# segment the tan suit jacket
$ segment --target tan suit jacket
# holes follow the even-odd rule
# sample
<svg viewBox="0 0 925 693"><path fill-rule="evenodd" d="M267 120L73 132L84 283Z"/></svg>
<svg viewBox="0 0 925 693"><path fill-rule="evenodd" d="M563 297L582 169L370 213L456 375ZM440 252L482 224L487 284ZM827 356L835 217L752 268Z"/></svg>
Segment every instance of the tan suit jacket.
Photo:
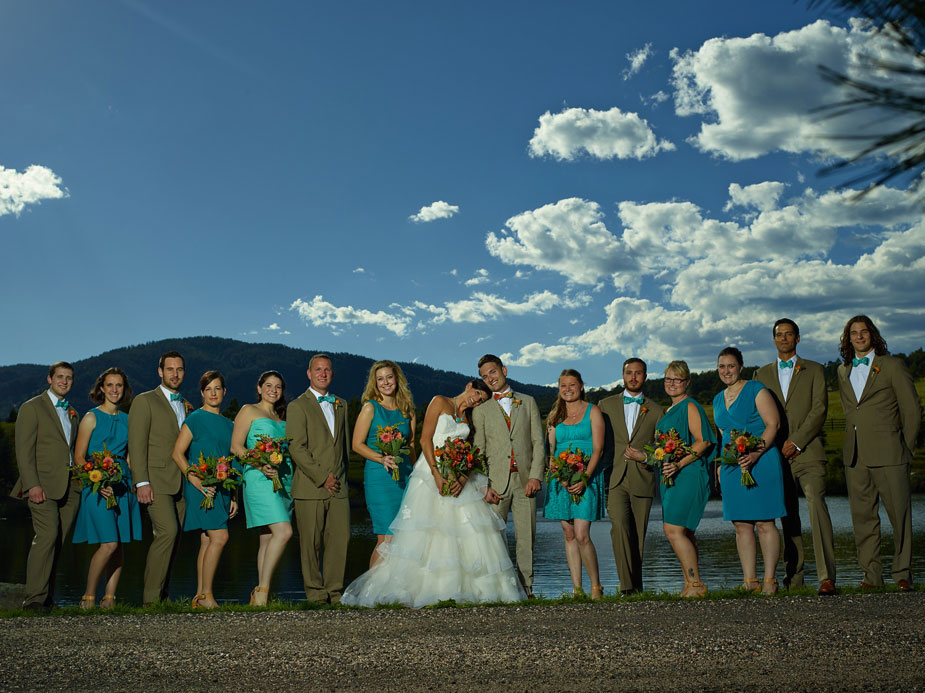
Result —
<svg viewBox="0 0 925 693"><path fill-rule="evenodd" d="M664 413L664 408L649 398L645 397L632 432L627 431L624 413L623 393L602 399L598 404L605 420L605 440L603 464L613 464L609 485L610 490L623 483L632 496L654 498L658 474L651 468L625 458L623 452L628 444L640 450L654 439L655 425Z"/></svg>
<svg viewBox="0 0 925 693"><path fill-rule="evenodd" d="M347 409L346 402L339 397L334 401L335 424L333 437L330 431L320 405L310 389L287 406L286 435L292 439L290 443L290 454L295 467L292 485L292 498L303 500L326 500L332 497L323 486L330 473L340 481L340 488L333 498L347 499L348 495L347 478L348 453L347 446L350 437L346 414Z"/></svg>
<svg viewBox="0 0 925 693"><path fill-rule="evenodd" d="M15 448L20 477L10 494L19 498L32 487L41 486L49 500L61 500L69 489L71 455L73 451L78 425L78 419L75 411L70 417L70 445L68 444L58 415L46 391L22 404L18 414L15 429Z"/></svg>
<svg viewBox="0 0 925 693"><path fill-rule="evenodd" d="M174 495L180 491L183 476L172 457L173 449L180 430L174 411L160 387L134 397L128 417L128 448L134 483L149 482L153 493Z"/></svg>
<svg viewBox="0 0 925 693"><path fill-rule="evenodd" d="M851 367L843 364L838 367L838 377L841 400L846 418L846 425L843 451L845 465L852 466L878 467L909 464L916 441L921 420L921 406L911 375L903 362L891 356L874 356L869 375L860 399L857 399L849 379Z"/></svg>
<svg viewBox="0 0 925 693"><path fill-rule="evenodd" d="M493 490L503 495L508 489L511 474L510 461L512 448L522 486L531 478L543 481L545 469L545 455L543 429L538 408L532 397L514 391L513 397L521 403L512 402L509 430L500 403L492 398L473 409L473 425L475 429L474 444L487 456L489 477Z"/></svg>
<svg viewBox="0 0 925 693"><path fill-rule="evenodd" d="M787 395L783 396L778 375L778 361L773 362L758 369L752 377L767 387L773 393L781 415L781 422L777 442L779 448L788 438L802 451L791 463L795 468L807 463L827 461L821 433L827 415L828 399L823 366L817 362L797 357Z"/></svg>

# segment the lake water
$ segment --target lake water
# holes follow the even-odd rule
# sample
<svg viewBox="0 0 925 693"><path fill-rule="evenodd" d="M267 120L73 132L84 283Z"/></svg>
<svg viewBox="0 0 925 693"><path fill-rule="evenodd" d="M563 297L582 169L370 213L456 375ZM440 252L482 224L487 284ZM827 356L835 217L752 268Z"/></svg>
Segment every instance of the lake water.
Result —
<svg viewBox="0 0 925 693"><path fill-rule="evenodd" d="M721 501L710 501L698 531L702 580L711 588L732 588L741 583L742 577L731 523L722 521ZM257 532L245 530L243 521L235 521L215 579L215 595L219 601L246 601L256 581ZM553 598L572 589L565 559L560 522L538 518L535 558L535 593ZM679 563L661 531L661 506L656 502L652 509L644 554L644 577L647 590L677 592L683 585ZM31 523L27 514L0 519L0 582L24 583L26 557L32 536ZM831 497L828 503L834 526L838 584L858 585L862 577L857 565L847 497ZM63 549L57 580L55 602L64 605L77 603L84 590L88 561L96 547L67 543ZM146 541L129 544L125 549L126 561L118 592L120 600L135 604L141 602L143 567L151 528L145 527ZM171 582L171 594L174 598L194 596L196 586L195 558L198 547L198 533L184 534ZM366 511L354 511L347 577L348 582L365 570L375 541ZM298 600L304 599L296 536L281 561L273 591L285 599ZM598 551L602 583L609 594L619 586L609 537L610 523L606 518L592 525L592 539ZM919 580L925 579L925 494L913 495L913 571ZM803 521L807 584L816 585L811 538L805 504L801 498ZM885 513L881 510L885 580L890 585L889 568L893 549L891 529ZM513 525L508 523L507 540L513 556Z"/></svg>

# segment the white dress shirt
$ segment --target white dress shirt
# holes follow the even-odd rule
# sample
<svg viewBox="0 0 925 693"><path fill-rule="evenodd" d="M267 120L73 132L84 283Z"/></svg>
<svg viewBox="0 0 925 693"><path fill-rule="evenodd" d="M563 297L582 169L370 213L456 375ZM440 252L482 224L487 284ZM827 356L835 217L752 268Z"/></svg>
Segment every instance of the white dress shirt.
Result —
<svg viewBox="0 0 925 693"><path fill-rule="evenodd" d="M319 402L327 424L333 438L334 435L335 418L334 411L334 407L333 403L324 401L326 402ZM308 388L315 396L317 398L325 395L315 390L311 387Z"/></svg>
<svg viewBox="0 0 925 693"><path fill-rule="evenodd" d="M874 356L874 350L870 350L867 354L855 355L859 358L868 357L868 364L861 364L852 367L849 377L857 401L860 401L863 391L870 373L870 369L873 364Z"/></svg>
<svg viewBox="0 0 925 693"><path fill-rule="evenodd" d="M69 414L69 407L57 407L56 405L61 399L49 389L46 393L50 399L61 424L64 436L70 448L71 445L71 435L72 429ZM69 464L73 467L73 453L71 450Z"/></svg>
<svg viewBox="0 0 925 693"><path fill-rule="evenodd" d="M623 407L625 422L628 434L631 436L640 412L640 404L636 402L624 403ZM624 390L624 396L637 397L642 396L642 392L634 393Z"/></svg>
<svg viewBox="0 0 925 693"><path fill-rule="evenodd" d="M786 368L781 367L781 359L777 359L777 369L779 382L782 394L785 400L787 399L790 384L797 364L797 357L795 353L794 356L789 359L791 366Z"/></svg>
<svg viewBox="0 0 925 693"><path fill-rule="evenodd" d="M180 400L171 401L171 395L176 394L171 392L162 385L161 384L160 389L164 395L175 414L178 423L178 427L182 427L186 417L186 413L182 396Z"/></svg>
<svg viewBox="0 0 925 693"><path fill-rule="evenodd" d="M512 407L513 401L512 397L507 397L496 400L496 401L502 408L506 415L510 418ZM512 393L512 388L508 387L506 390L498 394L502 394Z"/></svg>

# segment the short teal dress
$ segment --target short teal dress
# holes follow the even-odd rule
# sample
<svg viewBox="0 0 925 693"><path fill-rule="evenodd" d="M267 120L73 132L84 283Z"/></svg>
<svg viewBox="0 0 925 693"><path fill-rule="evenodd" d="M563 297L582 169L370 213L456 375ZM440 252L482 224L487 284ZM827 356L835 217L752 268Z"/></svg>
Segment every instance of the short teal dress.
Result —
<svg viewBox="0 0 925 693"><path fill-rule="evenodd" d="M599 461L578 504L574 503L568 491L558 481L547 484L544 508L544 518L554 520L569 520L578 519L593 521L602 519L605 500L603 478L603 466ZM592 433L590 415L592 406L589 402L581 421L574 425L558 424L555 428L556 442L555 455L559 454L570 446L573 452L579 449L590 458L593 448Z"/></svg>
<svg viewBox="0 0 925 693"><path fill-rule="evenodd" d="M723 505L723 519L729 521L763 521L775 519L785 515L782 464L778 449L775 445L765 452L750 471L757 485L749 489L741 484L741 472L739 467L723 465L719 474ZM723 391L717 394L713 402L715 423L723 433L722 442L723 448L729 441L729 433L733 429L760 436L766 427L755 405L756 396L765 386L755 380L748 380L731 406L727 411Z"/></svg>
<svg viewBox="0 0 925 693"><path fill-rule="evenodd" d="M188 426L193 436L187 455L187 459L191 465L198 463L200 453L207 458L211 456L216 458L230 455L231 438L234 424L231 420L221 415L198 409L187 416L184 423ZM184 483L184 494L186 509L183 531L227 529L232 495L221 487L216 487L213 509L200 509L204 496L188 479Z"/></svg>
<svg viewBox="0 0 925 693"><path fill-rule="evenodd" d="M390 472L382 464L366 459L364 467L364 485L366 504L372 521L374 534L387 535L393 534L389 528L399 509L412 467L408 458L402 457L399 466L399 480L395 482ZM411 441L410 421L397 410L388 410L378 402L370 399L374 412L366 440L366 445L376 451L376 435L378 426L397 426L406 440Z"/></svg>
<svg viewBox="0 0 925 693"><path fill-rule="evenodd" d="M662 501L663 522L672 525L682 526L692 531L696 530L703 515L710 493L710 464L716 453L716 436L704 410L699 403L689 397L672 406L657 422L656 433L665 433L672 429L676 430L687 445L692 445L695 441L689 429L688 414L688 403L694 403L700 416L701 432L704 441L713 443L698 460L684 466L674 477L676 483L669 487L661 484L660 489Z"/></svg>
<svg viewBox="0 0 925 693"><path fill-rule="evenodd" d="M279 522L291 522L293 503L291 492L293 469L291 460L287 455L278 469L279 478L285 489L273 492L273 483L258 469L245 465L243 473L244 487L243 497L247 528L264 526ZM265 435L275 438L285 437L286 421L277 421L263 417L254 420L251 424L246 440L246 447L250 449L256 446L257 435Z"/></svg>
<svg viewBox="0 0 925 693"><path fill-rule="evenodd" d="M112 488L119 504L111 509L106 509L106 499L87 486L82 489L81 502L76 520L72 542L77 543L100 544L98 543L141 541L142 535L140 509L135 495L131 491L133 486L131 472L125 458L127 453L128 415L120 411L112 415L106 413L97 407L93 411L97 423L88 442L87 458L91 453L108 449L121 467L123 480Z"/></svg>

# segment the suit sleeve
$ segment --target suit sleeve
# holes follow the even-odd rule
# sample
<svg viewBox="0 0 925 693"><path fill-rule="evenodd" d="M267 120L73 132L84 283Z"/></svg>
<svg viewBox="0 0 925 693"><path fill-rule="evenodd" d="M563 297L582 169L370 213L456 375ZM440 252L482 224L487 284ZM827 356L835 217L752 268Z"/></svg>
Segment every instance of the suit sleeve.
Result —
<svg viewBox="0 0 925 693"><path fill-rule="evenodd" d="M128 418L128 447L132 470L133 481L136 485L141 482L150 483L148 464L148 442L151 425L151 415L150 406L145 397L138 397L132 404Z"/></svg>
<svg viewBox="0 0 925 693"><path fill-rule="evenodd" d="M320 466L314 459L309 447L306 412L299 402L295 401L287 407L286 435L291 438L289 451L293 463L302 473L306 475L312 484L317 487L321 487L327 479L327 473L324 473Z"/></svg>
<svg viewBox="0 0 925 693"><path fill-rule="evenodd" d="M543 480L545 467L545 451L543 430L542 423L538 407L535 400L531 400L530 414L531 434L531 438L533 450L533 456L529 474L529 478Z"/></svg>
<svg viewBox="0 0 925 693"><path fill-rule="evenodd" d="M910 452L914 454L921 420L921 405L910 372L904 363L895 358L894 362L897 367L893 369L892 385L897 399L902 426L903 440Z"/></svg>
<svg viewBox="0 0 925 693"><path fill-rule="evenodd" d="M825 385L824 371L821 367L812 369L811 400L810 410L797 429L791 432L790 439L800 450L804 450L809 443L819 435L826 420L828 403L828 395Z"/></svg>
<svg viewBox="0 0 925 693"><path fill-rule="evenodd" d="M38 475L36 457L36 444L38 425L36 407L27 404L20 407L15 427L15 447L16 457L24 494L31 488L40 485Z"/></svg>

